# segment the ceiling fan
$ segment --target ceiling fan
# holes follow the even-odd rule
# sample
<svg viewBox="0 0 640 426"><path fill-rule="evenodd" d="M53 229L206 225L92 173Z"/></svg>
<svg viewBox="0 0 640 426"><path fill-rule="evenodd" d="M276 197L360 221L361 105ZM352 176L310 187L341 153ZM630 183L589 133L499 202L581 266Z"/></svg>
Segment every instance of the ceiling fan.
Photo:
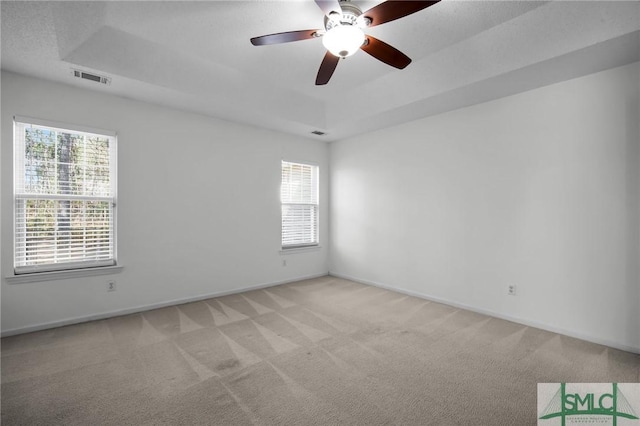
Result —
<svg viewBox="0 0 640 426"><path fill-rule="evenodd" d="M382 24L401 18L419 11L435 4L440 0L433 1L411 0L388 0L363 12L348 0L314 0L325 15L324 22L325 30L303 30L278 33L251 38L251 43L256 46L284 43L322 37L323 44L327 50L316 77L316 85L323 85L327 84L334 72L340 59L353 55L359 48L379 60L391 66L402 69L409 65L411 59L395 48L371 36L364 33L363 29Z"/></svg>

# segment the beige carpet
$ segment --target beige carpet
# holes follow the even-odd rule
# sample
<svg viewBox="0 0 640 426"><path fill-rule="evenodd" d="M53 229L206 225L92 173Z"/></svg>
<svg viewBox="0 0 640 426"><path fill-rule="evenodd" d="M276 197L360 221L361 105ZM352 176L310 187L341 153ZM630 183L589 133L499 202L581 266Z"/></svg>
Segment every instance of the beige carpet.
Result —
<svg viewBox="0 0 640 426"><path fill-rule="evenodd" d="M385 290L331 277L322 278L136 314L2 339L2 425L143 425L147 424L222 425L536 425L536 387L538 382L640 382L640 356Z"/></svg>

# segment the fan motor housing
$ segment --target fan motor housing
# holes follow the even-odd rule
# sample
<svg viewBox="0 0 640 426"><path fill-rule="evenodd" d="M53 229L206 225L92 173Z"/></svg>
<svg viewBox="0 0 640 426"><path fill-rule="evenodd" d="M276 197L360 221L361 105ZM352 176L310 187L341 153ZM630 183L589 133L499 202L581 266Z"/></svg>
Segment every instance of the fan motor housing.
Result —
<svg viewBox="0 0 640 426"><path fill-rule="evenodd" d="M353 25L358 26L358 17L362 16L362 11L355 5L348 2L340 2L340 6L342 10L342 13L339 19L331 18L327 16L324 17L324 21L325 29L328 31L336 26L341 25Z"/></svg>

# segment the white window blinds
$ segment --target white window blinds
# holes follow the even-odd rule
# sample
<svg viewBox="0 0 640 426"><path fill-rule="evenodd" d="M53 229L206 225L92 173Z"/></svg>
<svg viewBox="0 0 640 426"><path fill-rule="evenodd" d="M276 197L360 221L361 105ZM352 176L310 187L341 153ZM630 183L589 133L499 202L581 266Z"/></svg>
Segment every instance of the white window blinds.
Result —
<svg viewBox="0 0 640 426"><path fill-rule="evenodd" d="M318 166L282 161L282 180L281 191L282 213L282 248L288 248L300 247L318 244Z"/></svg>
<svg viewBox="0 0 640 426"><path fill-rule="evenodd" d="M14 161L15 227L14 266L15 274L111 265L115 264L115 197L116 193L115 166L116 139L114 134L110 135L96 134L15 120L14 128Z"/></svg>

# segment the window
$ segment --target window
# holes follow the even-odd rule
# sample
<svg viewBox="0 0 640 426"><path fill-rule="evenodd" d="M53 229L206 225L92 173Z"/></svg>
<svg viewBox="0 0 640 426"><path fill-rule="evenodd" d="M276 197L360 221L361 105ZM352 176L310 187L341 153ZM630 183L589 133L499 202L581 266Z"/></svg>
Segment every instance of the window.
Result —
<svg viewBox="0 0 640 426"><path fill-rule="evenodd" d="M281 191L282 213L282 245L283 249L317 245L318 241L318 166L282 161L282 180Z"/></svg>
<svg viewBox="0 0 640 426"><path fill-rule="evenodd" d="M14 272L16 274L115 265L115 251L116 139L115 134L99 134L56 127L40 121L16 118L14 125L14 219L15 223L14 258Z"/></svg>

